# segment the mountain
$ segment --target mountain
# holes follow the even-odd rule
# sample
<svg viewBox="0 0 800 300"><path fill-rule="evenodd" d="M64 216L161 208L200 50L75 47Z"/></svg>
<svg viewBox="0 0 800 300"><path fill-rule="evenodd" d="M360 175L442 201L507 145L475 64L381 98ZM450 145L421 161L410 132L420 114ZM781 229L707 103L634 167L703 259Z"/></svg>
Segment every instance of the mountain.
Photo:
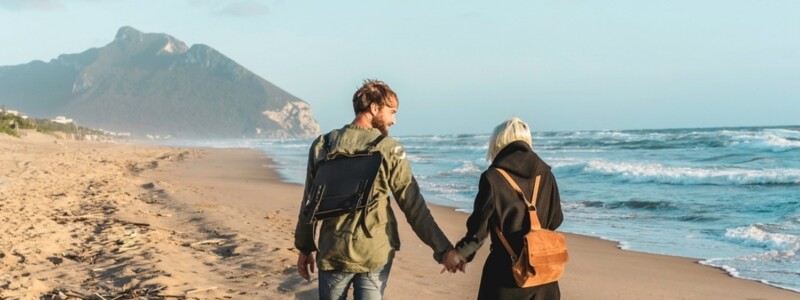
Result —
<svg viewBox="0 0 800 300"><path fill-rule="evenodd" d="M33 117L47 118L63 115L78 121L80 125L137 135L168 135L180 138L271 137L305 137L318 135L320 131L308 104L255 74L209 46L198 44L190 46L167 34L143 33L131 27L121 27L112 42L102 48L92 48L77 54L63 54L47 62L37 61L15 66L0 66L0 105L27 113Z"/></svg>

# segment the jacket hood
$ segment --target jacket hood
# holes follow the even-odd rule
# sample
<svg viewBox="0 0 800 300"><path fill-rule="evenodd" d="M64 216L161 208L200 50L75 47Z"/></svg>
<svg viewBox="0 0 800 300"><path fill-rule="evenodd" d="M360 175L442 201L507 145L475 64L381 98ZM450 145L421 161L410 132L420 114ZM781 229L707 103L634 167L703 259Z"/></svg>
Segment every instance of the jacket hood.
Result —
<svg viewBox="0 0 800 300"><path fill-rule="evenodd" d="M522 141L515 141L506 146L500 151L492 162L491 167L497 167L505 170L515 175L526 178L532 178L538 175L543 175L550 172L551 167L544 162L531 148L528 144Z"/></svg>

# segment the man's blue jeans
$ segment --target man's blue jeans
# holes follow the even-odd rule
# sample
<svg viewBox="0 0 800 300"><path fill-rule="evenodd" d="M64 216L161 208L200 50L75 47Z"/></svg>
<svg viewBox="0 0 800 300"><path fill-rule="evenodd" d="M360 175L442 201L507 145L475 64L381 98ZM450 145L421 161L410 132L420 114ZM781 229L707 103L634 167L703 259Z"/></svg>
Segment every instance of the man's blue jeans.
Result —
<svg viewBox="0 0 800 300"><path fill-rule="evenodd" d="M320 300L342 300L346 298L352 283L355 292L353 292L355 300L379 300L383 298L383 294L387 284L388 278L392 264L391 260L389 263L378 269L371 272L361 273L352 273L333 271L319 271L319 296Z"/></svg>

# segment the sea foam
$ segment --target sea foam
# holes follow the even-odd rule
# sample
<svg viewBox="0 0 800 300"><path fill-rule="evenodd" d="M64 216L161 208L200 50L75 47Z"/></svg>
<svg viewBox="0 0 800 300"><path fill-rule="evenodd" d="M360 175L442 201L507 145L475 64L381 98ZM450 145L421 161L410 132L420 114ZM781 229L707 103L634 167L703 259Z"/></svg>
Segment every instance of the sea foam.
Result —
<svg viewBox="0 0 800 300"><path fill-rule="evenodd" d="M759 223L735 228L727 229L725 233L725 237L736 240L743 243L768 249L785 251L783 255L790 256L794 256L797 251L800 250L800 236L786 233L774 232L783 229L779 226L775 225L767 225Z"/></svg>
<svg viewBox="0 0 800 300"><path fill-rule="evenodd" d="M594 160L587 163L584 168L584 172L618 177L622 181L638 183L656 183L686 185L747 185L770 184L800 184L800 169L775 169L753 170L737 168L697 168L678 166L667 166L656 163L637 163L611 162Z"/></svg>

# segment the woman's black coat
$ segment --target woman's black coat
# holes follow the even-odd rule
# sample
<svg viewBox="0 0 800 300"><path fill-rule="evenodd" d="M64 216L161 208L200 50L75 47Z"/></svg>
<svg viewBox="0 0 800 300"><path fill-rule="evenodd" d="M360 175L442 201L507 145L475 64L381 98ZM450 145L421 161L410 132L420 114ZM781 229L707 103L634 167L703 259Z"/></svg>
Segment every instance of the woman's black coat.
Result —
<svg viewBox="0 0 800 300"><path fill-rule="evenodd" d="M491 252L484 266L479 298L494 299L552 299L560 297L557 282L530 288L517 288L511 273L511 258L492 228L498 226L517 255L521 250L523 236L530 230L530 220L525 203L517 194L501 174L494 168L500 168L508 172L528 198L532 194L534 177L541 174L539 194L536 202L537 214L543 228L554 230L561 225L563 218L559 193L555 178L549 166L524 142L518 141L510 144L501 150L496 156L488 170L482 173L473 211L467 222L467 234L456 246L460 254L465 255L470 261L487 236L491 236Z"/></svg>

